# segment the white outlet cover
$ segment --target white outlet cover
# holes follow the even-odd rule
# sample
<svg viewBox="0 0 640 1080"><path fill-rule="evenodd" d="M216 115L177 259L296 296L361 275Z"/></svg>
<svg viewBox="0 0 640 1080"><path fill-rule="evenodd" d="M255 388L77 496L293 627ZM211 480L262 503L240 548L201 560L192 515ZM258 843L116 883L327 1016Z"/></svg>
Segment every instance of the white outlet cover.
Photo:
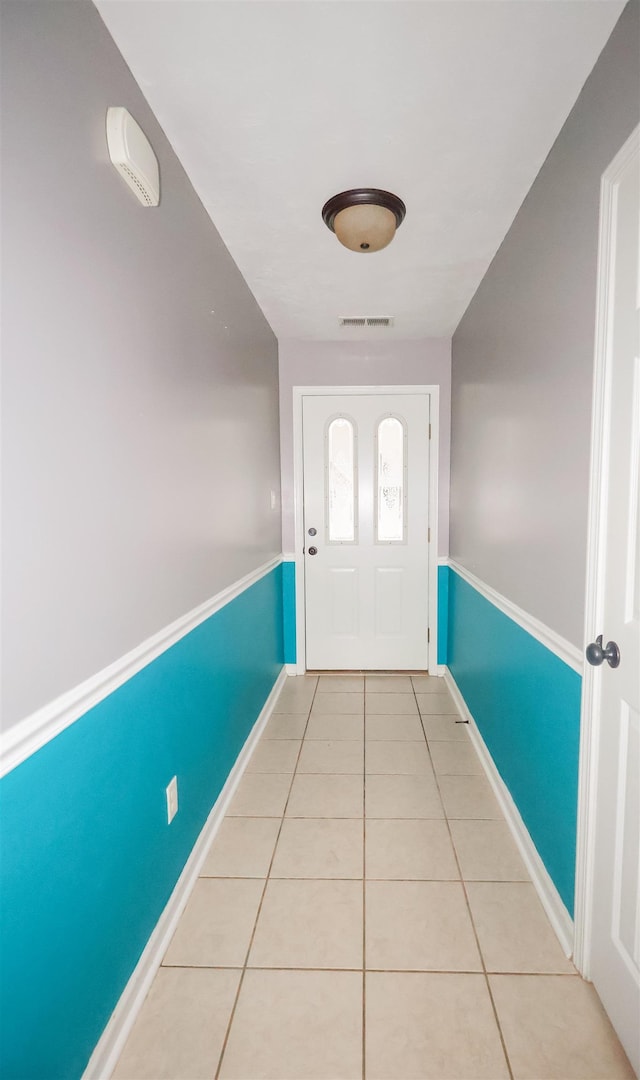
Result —
<svg viewBox="0 0 640 1080"><path fill-rule="evenodd" d="M271 510L273 511L277 509L277 494L275 490L271 490L270 496L270 500Z"/></svg>
<svg viewBox="0 0 640 1080"><path fill-rule="evenodd" d="M167 809L167 816L169 825L178 811L178 795L177 776L174 776L170 782L166 789Z"/></svg>

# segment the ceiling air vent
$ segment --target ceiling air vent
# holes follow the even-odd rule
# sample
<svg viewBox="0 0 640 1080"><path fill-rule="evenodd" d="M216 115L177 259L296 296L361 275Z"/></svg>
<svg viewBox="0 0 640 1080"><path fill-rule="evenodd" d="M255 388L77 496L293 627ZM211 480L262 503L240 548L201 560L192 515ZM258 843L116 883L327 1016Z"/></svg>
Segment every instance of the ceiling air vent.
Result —
<svg viewBox="0 0 640 1080"><path fill-rule="evenodd" d="M390 316L380 316L376 317L366 316L354 316L350 317L342 316L339 319L339 325L343 327L392 327L394 324L394 318Z"/></svg>

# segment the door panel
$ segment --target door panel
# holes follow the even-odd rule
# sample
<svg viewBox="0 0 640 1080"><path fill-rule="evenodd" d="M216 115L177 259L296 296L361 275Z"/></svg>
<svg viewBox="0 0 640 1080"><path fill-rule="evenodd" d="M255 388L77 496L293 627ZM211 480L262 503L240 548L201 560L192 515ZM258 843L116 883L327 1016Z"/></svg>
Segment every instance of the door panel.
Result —
<svg viewBox="0 0 640 1080"><path fill-rule="evenodd" d="M429 451L429 395L370 395L312 396L303 398L303 461L305 550L306 666L311 669L423 670L427 668Z"/></svg>
<svg viewBox="0 0 640 1080"><path fill-rule="evenodd" d="M358 572L356 568L350 567L339 568L335 567L328 570L330 615L329 623L332 635L352 637L358 635Z"/></svg>
<svg viewBox="0 0 640 1080"><path fill-rule="evenodd" d="M404 623L402 605L402 596L404 588L404 570L400 567L376 567L374 582L375 602L375 625L376 635L391 635L396 637L402 633Z"/></svg>
<svg viewBox="0 0 640 1080"><path fill-rule="evenodd" d="M615 849L617 853L613 891L614 933L619 952L630 971L637 969L640 964L640 906L638 892L640 853L640 806L638 778L640 774L640 733L639 714L624 702L621 709L619 769L618 774L618 802L616 820Z"/></svg>

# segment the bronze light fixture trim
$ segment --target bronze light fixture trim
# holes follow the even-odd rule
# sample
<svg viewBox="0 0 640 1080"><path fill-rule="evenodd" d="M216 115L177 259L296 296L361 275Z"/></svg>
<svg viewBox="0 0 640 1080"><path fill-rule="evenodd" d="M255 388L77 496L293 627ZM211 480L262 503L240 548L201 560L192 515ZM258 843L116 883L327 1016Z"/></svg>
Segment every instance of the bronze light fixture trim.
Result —
<svg viewBox="0 0 640 1080"><path fill-rule="evenodd" d="M377 188L360 188L346 191L333 196L323 207L322 216L325 223L343 245L356 252L371 252L380 250L389 244L406 214L405 203L395 194Z"/></svg>

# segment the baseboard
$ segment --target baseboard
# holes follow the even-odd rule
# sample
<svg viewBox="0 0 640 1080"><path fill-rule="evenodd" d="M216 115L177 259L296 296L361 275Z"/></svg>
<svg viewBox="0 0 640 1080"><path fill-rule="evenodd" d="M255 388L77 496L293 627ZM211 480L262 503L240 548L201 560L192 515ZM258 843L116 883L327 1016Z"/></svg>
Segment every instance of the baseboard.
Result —
<svg viewBox="0 0 640 1080"><path fill-rule="evenodd" d="M271 713L287 676L283 667L270 693L197 839L169 900L159 919L139 960L89 1061L83 1075L83 1080L108 1080L114 1069L159 967L195 884L213 841Z"/></svg>
<svg viewBox="0 0 640 1080"><path fill-rule="evenodd" d="M475 721L448 667L445 671L445 680L463 719L468 720L470 736L490 784L496 797L547 916L567 957L573 956L574 924L537 850L508 789L505 784L482 737Z"/></svg>
<svg viewBox="0 0 640 1080"><path fill-rule="evenodd" d="M298 672L298 665L294 663L295 664L285 664L284 670L287 676L295 676Z"/></svg>

